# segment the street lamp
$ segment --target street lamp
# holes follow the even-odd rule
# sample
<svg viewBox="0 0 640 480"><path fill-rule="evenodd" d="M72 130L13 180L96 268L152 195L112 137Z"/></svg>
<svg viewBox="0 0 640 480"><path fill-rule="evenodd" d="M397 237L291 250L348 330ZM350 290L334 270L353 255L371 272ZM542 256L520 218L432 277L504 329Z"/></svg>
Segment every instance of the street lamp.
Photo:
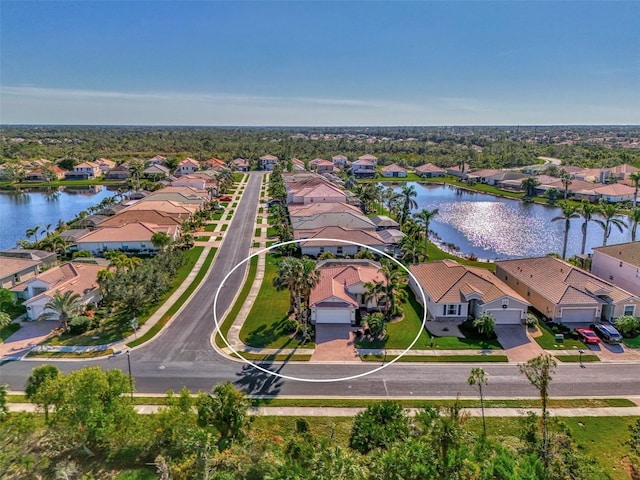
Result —
<svg viewBox="0 0 640 480"><path fill-rule="evenodd" d="M130 349L126 351L128 366L129 377L130 389L130 395L132 401L133 399L133 384L131 368L130 353Z"/></svg>
<svg viewBox="0 0 640 480"><path fill-rule="evenodd" d="M586 352L582 349L580 349L579 352L579 358L580 366L581 368L585 368L585 367L582 360L582 355Z"/></svg>

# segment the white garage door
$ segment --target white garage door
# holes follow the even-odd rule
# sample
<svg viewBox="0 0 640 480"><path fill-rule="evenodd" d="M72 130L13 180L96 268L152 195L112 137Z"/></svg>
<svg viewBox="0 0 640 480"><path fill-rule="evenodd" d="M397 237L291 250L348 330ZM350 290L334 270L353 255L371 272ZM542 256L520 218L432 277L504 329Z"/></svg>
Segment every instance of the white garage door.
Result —
<svg viewBox="0 0 640 480"><path fill-rule="evenodd" d="M495 309L493 310L487 310L487 312L492 314L497 324L519 324L521 321L521 310L515 309Z"/></svg>
<svg viewBox="0 0 640 480"><path fill-rule="evenodd" d="M592 308L580 308L572 309L566 308L568 309L562 309L562 315L561 322L579 322L586 323L593 322L595 318L596 309Z"/></svg>
<svg viewBox="0 0 640 480"><path fill-rule="evenodd" d="M345 308L340 309L318 309L316 315L316 323L331 324L350 324L350 310Z"/></svg>

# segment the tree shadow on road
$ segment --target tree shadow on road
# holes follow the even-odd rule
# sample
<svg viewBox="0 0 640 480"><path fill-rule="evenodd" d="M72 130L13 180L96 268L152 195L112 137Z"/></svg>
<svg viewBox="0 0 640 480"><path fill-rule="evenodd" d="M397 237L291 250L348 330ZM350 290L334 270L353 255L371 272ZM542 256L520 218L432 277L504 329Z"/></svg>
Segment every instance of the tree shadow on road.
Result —
<svg viewBox="0 0 640 480"><path fill-rule="evenodd" d="M240 388L248 394L253 395L261 395L278 396L283 383L281 378L258 369L251 365L245 364L240 372L236 374L239 378L234 382L236 386ZM276 369L272 363L260 363L260 367L271 372L278 373L283 365Z"/></svg>

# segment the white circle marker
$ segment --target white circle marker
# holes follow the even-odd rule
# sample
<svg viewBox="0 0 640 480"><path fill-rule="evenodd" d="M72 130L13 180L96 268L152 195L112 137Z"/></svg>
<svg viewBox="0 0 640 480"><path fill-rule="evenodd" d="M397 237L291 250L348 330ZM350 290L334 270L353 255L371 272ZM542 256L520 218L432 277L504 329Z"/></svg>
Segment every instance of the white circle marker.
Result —
<svg viewBox="0 0 640 480"><path fill-rule="evenodd" d="M308 239L292 240L267 247L252 254L240 262L232 269L227 274L223 279L214 296L213 309L213 315L216 328L212 338L219 335L231 352L248 364L256 369L273 376L289 380L313 383L327 383L351 380L364 377L377 372L396 362L410 350L418 340L422 332L422 329L426 328L426 299L425 294L415 276L403 265L396 259L384 252L377 249L360 243L347 240L324 238ZM216 308L220 292L225 283L235 270L255 257L267 252L275 248L291 244L310 243L316 241L328 241L356 245L370 250L391 260L405 270L418 288L422 299L423 311L423 317L421 326L416 336L409 346L394 359L372 370L354 375L342 377L322 379L302 378L274 372L248 360L232 347L225 336L220 332L220 323L217 317Z"/></svg>

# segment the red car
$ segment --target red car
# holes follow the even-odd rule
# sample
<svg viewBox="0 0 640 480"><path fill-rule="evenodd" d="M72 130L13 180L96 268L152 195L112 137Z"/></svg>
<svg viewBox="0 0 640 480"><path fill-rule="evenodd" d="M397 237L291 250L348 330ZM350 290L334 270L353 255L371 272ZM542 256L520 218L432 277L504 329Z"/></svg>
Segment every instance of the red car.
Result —
<svg viewBox="0 0 640 480"><path fill-rule="evenodd" d="M230 202L233 200L229 197L222 197L218 199L220 202Z"/></svg>
<svg viewBox="0 0 640 480"><path fill-rule="evenodd" d="M577 333L584 342L588 344L598 344L602 341L600 339L593 330L585 328L577 328L576 331Z"/></svg>

